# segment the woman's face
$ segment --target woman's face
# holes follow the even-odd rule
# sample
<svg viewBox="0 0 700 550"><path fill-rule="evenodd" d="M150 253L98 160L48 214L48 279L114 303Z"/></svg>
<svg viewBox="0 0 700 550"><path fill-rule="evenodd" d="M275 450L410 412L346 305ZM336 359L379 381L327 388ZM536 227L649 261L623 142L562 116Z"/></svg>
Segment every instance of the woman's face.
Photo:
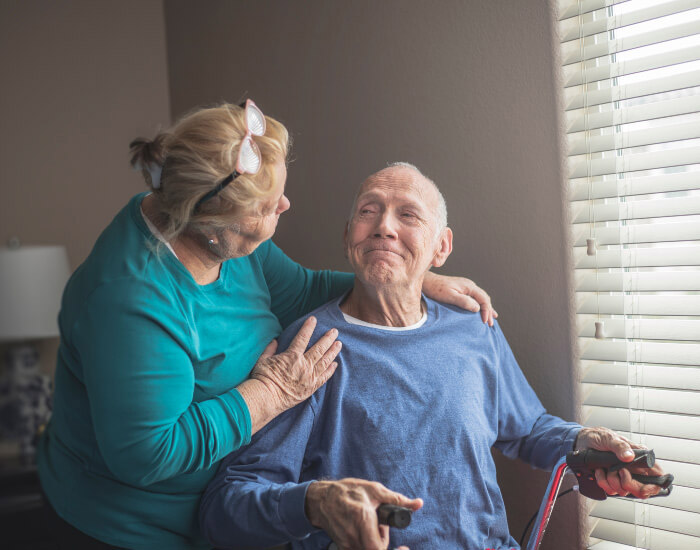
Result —
<svg viewBox="0 0 700 550"><path fill-rule="evenodd" d="M254 214L239 216L236 224L230 228L222 229L217 235L219 247L225 247L225 250L218 251L217 255L224 257L242 257L250 254L263 242L271 238L275 231L280 215L290 208L290 201L284 194L287 172L285 162L280 160L275 164L276 184L272 197L259 205Z"/></svg>

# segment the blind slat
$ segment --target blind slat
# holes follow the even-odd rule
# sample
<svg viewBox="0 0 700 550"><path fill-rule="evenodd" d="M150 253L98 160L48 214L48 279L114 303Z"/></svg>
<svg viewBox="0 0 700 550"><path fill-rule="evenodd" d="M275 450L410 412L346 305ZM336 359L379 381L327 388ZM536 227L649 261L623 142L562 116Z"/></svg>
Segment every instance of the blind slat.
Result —
<svg viewBox="0 0 700 550"><path fill-rule="evenodd" d="M693 416L674 415L661 413L593 406L583 406L582 411L583 423L589 426L604 426L617 431L624 431L666 437L687 439L696 442L700 442L700 418Z"/></svg>
<svg viewBox="0 0 700 550"><path fill-rule="evenodd" d="M585 107L599 105L678 90L700 86L700 72L693 63L693 67L686 72L655 78L640 82L628 84L623 86L612 86L598 90L592 85L585 85L564 89L564 99L567 111Z"/></svg>
<svg viewBox="0 0 700 550"><path fill-rule="evenodd" d="M641 409L648 411L652 411L677 414L689 414L700 415L700 393L693 391L680 391L668 389L649 388L633 386L591 384L585 383L581 385L585 396L583 403L586 405Z"/></svg>
<svg viewBox="0 0 700 550"><path fill-rule="evenodd" d="M670 242L679 241L700 240L700 219L699 221L667 223L653 223L612 227L597 228L592 232L582 224L574 229L574 245L581 247L586 246L588 238L595 238L597 246L606 245Z"/></svg>
<svg viewBox="0 0 700 550"><path fill-rule="evenodd" d="M696 164L700 161L700 146L692 146L671 150L638 154L630 154L620 157L616 156L608 158L589 160L585 155L581 158L577 157L569 157L569 179L590 176L600 176L608 174L622 173Z"/></svg>
<svg viewBox="0 0 700 550"><path fill-rule="evenodd" d="M586 297L577 296L579 302L576 313L590 314L633 315L672 316L700 316L700 295L628 295L593 295Z"/></svg>
<svg viewBox="0 0 700 550"><path fill-rule="evenodd" d="M609 55L690 36L699 32L700 24L696 21L690 21L623 38L608 39L608 33L571 41L562 45L562 62L564 66Z"/></svg>
<svg viewBox="0 0 700 550"><path fill-rule="evenodd" d="M700 271L679 271L627 272L598 273L579 270L575 275L577 291L629 291L635 292L658 291L677 291L681 290L692 291L700 290Z"/></svg>
<svg viewBox="0 0 700 550"><path fill-rule="evenodd" d="M693 215L700 214L700 196L685 196L679 197L647 200L621 201L608 201L604 203L591 203L584 201L571 203L572 217L572 224L596 222L654 218Z"/></svg>
<svg viewBox="0 0 700 550"><path fill-rule="evenodd" d="M576 16L590 12L616 4L628 1L629 0L559 0L558 7L558 16L560 20Z"/></svg>
<svg viewBox="0 0 700 550"><path fill-rule="evenodd" d="M589 132L582 132L568 136L568 154L571 156L608 151L619 149L684 140L700 138L700 121L695 121L633 131L617 132L610 134L595 136L591 136Z"/></svg>
<svg viewBox="0 0 700 550"><path fill-rule="evenodd" d="M570 201L584 200L595 199L632 196L638 195L698 189L700 185L700 170L694 170L680 173L641 177L628 177L617 179L590 181L586 178L571 182L570 191Z"/></svg>
<svg viewBox="0 0 700 550"><path fill-rule="evenodd" d="M594 517L632 524L636 522L654 528L670 530L683 534L695 536L700 536L700 513L674 509L656 505L658 499L650 499L646 502L636 502L618 498L609 498L604 501L596 503L590 514Z"/></svg>
<svg viewBox="0 0 700 550"><path fill-rule="evenodd" d="M683 342L665 343L642 341L617 341L580 338L579 343L582 359L591 360L624 361L646 363L663 363L675 365L700 365L700 344ZM689 414L699 414L693 406L689 405ZM694 398L700 406L700 396L694 394Z"/></svg>
<svg viewBox="0 0 700 550"><path fill-rule="evenodd" d="M567 133L571 133L604 128L625 124L700 112L700 95L691 95L691 96L662 101L657 101L633 106L623 109L608 110L600 112L597 107L572 111L567 112Z"/></svg>
<svg viewBox="0 0 700 550"><path fill-rule="evenodd" d="M596 384L623 385L627 384L631 385L657 388L682 389L700 391L700 368L693 366L680 366L636 364L632 365L622 362L591 362L591 366L583 369L582 382Z"/></svg>
<svg viewBox="0 0 700 550"><path fill-rule="evenodd" d="M700 46L691 46L672 51L630 60L611 63L604 63L582 68L578 65L571 65L564 68L563 74L565 88L577 86L643 72L694 61L700 57Z"/></svg>
<svg viewBox="0 0 700 550"><path fill-rule="evenodd" d="M639 548L635 546L631 546L618 543L591 538L589 542L588 550L639 550Z"/></svg>
<svg viewBox="0 0 700 550"><path fill-rule="evenodd" d="M604 319L606 338L649 340L692 341L700 342L700 320L654 319L641 319L637 318L617 319ZM595 334L594 322L598 319L594 316L590 316L579 323L578 335L582 337L593 338Z"/></svg>
<svg viewBox="0 0 700 550"><path fill-rule="evenodd" d="M631 25L700 7L700 0L673 0L662 4L609 17L604 9L584 15L585 22L581 25L578 17L562 20L559 25L559 34L561 43Z"/></svg>
<svg viewBox="0 0 700 550"><path fill-rule="evenodd" d="M700 266L700 246L685 246L670 248L654 248L598 250L594 256L587 256L583 250L574 250L574 260L576 269L654 267L679 266ZM700 311L695 313L683 313L687 315L699 315ZM665 313L648 313L654 315L662 315ZM634 305L631 303L625 302L625 305ZM615 311L609 313L619 313Z"/></svg>
<svg viewBox="0 0 700 550"><path fill-rule="evenodd" d="M634 548L643 548L649 550L697 550L700 546L700 538L648 527L641 525L637 526L605 519L595 519L593 522L594 526L590 536L624 544L630 545Z"/></svg>

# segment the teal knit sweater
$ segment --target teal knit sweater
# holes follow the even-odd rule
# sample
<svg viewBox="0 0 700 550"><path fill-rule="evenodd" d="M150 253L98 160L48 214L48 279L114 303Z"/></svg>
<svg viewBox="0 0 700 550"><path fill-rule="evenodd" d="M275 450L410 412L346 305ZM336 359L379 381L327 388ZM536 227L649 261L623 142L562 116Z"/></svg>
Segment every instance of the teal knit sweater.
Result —
<svg viewBox="0 0 700 550"><path fill-rule="evenodd" d="M235 387L247 377L264 348L286 325L352 286L352 275L307 270L289 259L270 240L262 244L252 255L223 262L219 279L208 285L198 285L183 265L164 247L156 252L156 241L141 217L140 204L145 194L136 195L101 234L87 260L76 270L65 289L59 320L61 343L58 353L53 417L39 445L38 464L43 490L59 515L85 533L107 543L130 548L208 548L198 531L197 512L200 497L224 456L250 441L251 423L248 408Z"/></svg>

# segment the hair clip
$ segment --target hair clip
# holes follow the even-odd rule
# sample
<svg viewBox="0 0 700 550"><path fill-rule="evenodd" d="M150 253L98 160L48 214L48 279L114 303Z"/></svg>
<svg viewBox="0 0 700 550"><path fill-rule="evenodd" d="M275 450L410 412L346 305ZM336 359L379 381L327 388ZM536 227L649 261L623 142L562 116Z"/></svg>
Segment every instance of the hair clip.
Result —
<svg viewBox="0 0 700 550"><path fill-rule="evenodd" d="M161 186L161 179L162 171L163 167L159 165L154 164L150 164L147 166L147 170L150 176L151 182L151 186L155 189L159 189Z"/></svg>

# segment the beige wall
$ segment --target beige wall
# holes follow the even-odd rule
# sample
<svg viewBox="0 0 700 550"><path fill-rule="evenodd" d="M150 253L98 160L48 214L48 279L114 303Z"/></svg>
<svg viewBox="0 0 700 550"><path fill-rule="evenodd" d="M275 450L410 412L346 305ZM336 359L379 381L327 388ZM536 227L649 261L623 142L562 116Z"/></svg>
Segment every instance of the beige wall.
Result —
<svg viewBox="0 0 700 550"><path fill-rule="evenodd" d="M3 70L0 95L0 246L4 246L8 238L16 235L24 244L61 244L66 246L73 269L86 257L98 235L129 197L145 188L140 176L128 167L128 142L139 134L152 135L159 125L169 123L169 102L163 9L161 0L111 2L102 0L64 0L57 2L34 0L1 1L0 6L0 66ZM47 371L53 368L57 341L41 341L42 365Z"/></svg>
<svg viewBox="0 0 700 550"><path fill-rule="evenodd" d="M455 232L455 249L443 272L470 275L493 295L504 330L526 374L550 412L570 417L574 413L567 269L568 255L563 207L550 4L541 0L364 1L319 0L303 2L256 1L210 1L203 5L182 0L165 0L172 106L175 116L198 104L252 97L263 110L287 124L295 140L287 184L293 210L282 219L275 239L291 257L310 267L346 268L340 246L343 225L356 184L389 161L404 160L417 164L442 187L448 203L450 224ZM543 494L545 476L505 460L500 470L514 534L518 536ZM577 528L573 507L576 498L568 497L557 509L546 540L548 548L570 548Z"/></svg>
<svg viewBox="0 0 700 550"><path fill-rule="evenodd" d="M128 142L139 134L152 135L159 125L169 123L169 102L162 0L136 1L77 0L54 2L36 0L4 1L0 3L0 56L3 75L0 90L0 186L0 245L14 234L27 244L63 244L67 246L72 266L76 267L86 256L99 233L130 196L145 188L141 178L128 167Z"/></svg>
<svg viewBox="0 0 700 550"><path fill-rule="evenodd" d="M552 413L572 417L575 391L570 368L572 352L566 245L550 5L553 1L414 0L208 1L165 0L165 28L161 1L71 1L53 2L0 0L0 56L4 73L0 96L0 241L17 234L24 242L66 244L74 267L86 256L99 232L132 194L144 188L139 176L127 167L127 143L138 134L150 136L170 119L168 92L174 115L200 104L253 97L265 112L286 122L295 140L288 184L293 210L284 216L275 239L291 256L309 267L346 268L339 246L345 217L355 188L362 178L394 159L416 163L440 185L448 202L450 224L456 235L454 252L442 272L470 275L493 295L504 330L531 384ZM518 536L541 496L547 477L519 464L498 460L513 533ZM572 548L577 529L572 496L558 506L543 548Z"/></svg>

